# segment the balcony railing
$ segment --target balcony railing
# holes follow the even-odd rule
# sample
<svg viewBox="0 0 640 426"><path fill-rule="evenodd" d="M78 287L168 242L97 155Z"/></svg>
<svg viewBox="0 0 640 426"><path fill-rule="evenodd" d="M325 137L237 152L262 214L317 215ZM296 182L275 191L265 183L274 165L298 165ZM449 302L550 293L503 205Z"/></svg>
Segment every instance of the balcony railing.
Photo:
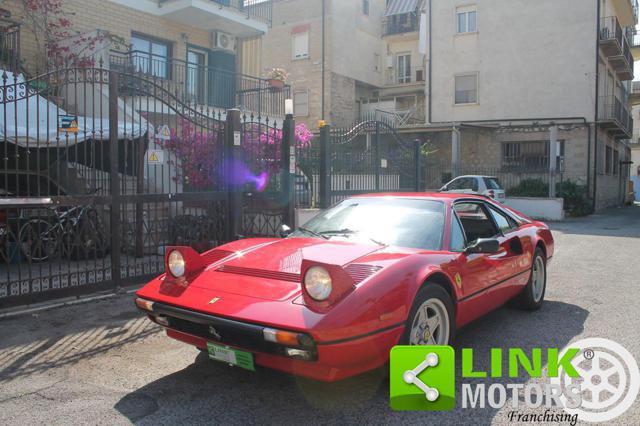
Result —
<svg viewBox="0 0 640 426"><path fill-rule="evenodd" d="M20 26L18 23L5 19L0 19L0 66L5 70L15 72L21 71L20 44Z"/></svg>
<svg viewBox="0 0 640 426"><path fill-rule="evenodd" d="M631 52L631 46L628 37L628 31L623 30L616 16L604 17L601 22L599 38L601 48L621 80L633 80L633 56Z"/></svg>
<svg viewBox="0 0 640 426"><path fill-rule="evenodd" d="M407 69L405 73L399 74L397 68L390 68L386 70L385 77L385 85L399 85L410 84L423 83L425 80L425 76L424 67L420 66L412 66Z"/></svg>
<svg viewBox="0 0 640 426"><path fill-rule="evenodd" d="M629 111L623 103L615 96L599 96L598 120L604 127L608 128L614 133L623 138L628 139L632 137L633 127L633 120Z"/></svg>
<svg viewBox="0 0 640 426"><path fill-rule="evenodd" d="M383 36L387 36L407 33L419 31L419 24L418 15L415 13L406 13L408 14L395 15L387 17L383 20Z"/></svg>
<svg viewBox="0 0 640 426"><path fill-rule="evenodd" d="M220 108L238 108L261 116L280 117L284 116L284 100L290 97L291 91L290 86L277 84L271 80L236 73L226 70L155 55L139 51L121 52L111 51L110 56L110 68L124 73L147 77L160 84L163 88L175 93L178 100L196 105Z"/></svg>
<svg viewBox="0 0 640 426"><path fill-rule="evenodd" d="M210 2L233 9L243 14L245 14L248 19L255 19L265 23L271 26L272 22L272 0L209 0ZM171 1L173 0L159 0L160 5Z"/></svg>

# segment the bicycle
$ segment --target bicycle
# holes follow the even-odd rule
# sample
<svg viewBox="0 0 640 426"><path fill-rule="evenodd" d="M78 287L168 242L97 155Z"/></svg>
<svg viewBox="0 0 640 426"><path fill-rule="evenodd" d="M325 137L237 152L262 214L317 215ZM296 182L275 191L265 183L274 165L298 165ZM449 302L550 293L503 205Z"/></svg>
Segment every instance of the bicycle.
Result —
<svg viewBox="0 0 640 426"><path fill-rule="evenodd" d="M20 249L29 262L41 262L57 258L58 254L62 257L76 260L83 259L100 258L105 256L109 249L107 232L96 209L90 206L75 206L61 212L58 208L51 208L55 220L54 224L43 218L30 218L19 230Z"/></svg>

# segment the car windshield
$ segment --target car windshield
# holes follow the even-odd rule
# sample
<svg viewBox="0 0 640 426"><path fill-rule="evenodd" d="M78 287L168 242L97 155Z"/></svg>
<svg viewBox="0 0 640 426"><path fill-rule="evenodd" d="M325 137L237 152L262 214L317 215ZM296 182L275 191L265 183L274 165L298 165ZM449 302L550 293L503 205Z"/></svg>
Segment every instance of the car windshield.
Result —
<svg viewBox="0 0 640 426"><path fill-rule="evenodd" d="M317 216L293 233L291 237L342 238L357 241L368 241L383 245L392 245L413 248L432 250L439 250L442 242L445 210L443 202L420 199L408 199L389 197L372 197L347 199Z"/></svg>
<svg viewBox="0 0 640 426"><path fill-rule="evenodd" d="M484 178L485 184L488 190L489 189L499 190L502 189L502 188L498 179L496 178L490 177L488 178Z"/></svg>

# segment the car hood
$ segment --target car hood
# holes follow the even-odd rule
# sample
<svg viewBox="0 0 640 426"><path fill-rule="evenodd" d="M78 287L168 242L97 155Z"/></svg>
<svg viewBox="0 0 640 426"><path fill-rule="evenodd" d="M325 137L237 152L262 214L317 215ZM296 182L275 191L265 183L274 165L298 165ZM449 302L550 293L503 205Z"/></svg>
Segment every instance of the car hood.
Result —
<svg viewBox="0 0 640 426"><path fill-rule="evenodd" d="M332 241L308 238L288 238L261 243L242 251L237 251L226 260L207 267L203 273L191 283L191 286L228 293L269 300L287 300L301 294L301 265L303 259L324 263L344 266L384 247L373 244L361 244L343 241ZM219 249L225 250L225 245Z"/></svg>

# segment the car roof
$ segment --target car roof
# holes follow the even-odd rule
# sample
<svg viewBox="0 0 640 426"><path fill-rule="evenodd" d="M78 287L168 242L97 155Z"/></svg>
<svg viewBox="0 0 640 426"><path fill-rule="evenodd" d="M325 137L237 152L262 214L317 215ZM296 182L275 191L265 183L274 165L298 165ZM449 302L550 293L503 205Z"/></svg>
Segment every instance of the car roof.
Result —
<svg viewBox="0 0 640 426"><path fill-rule="evenodd" d="M384 197L401 198L418 198L431 200L450 201L454 201L460 199L477 199L486 201L487 197L481 195L461 193L437 192L390 192L386 193L374 193L353 195L347 198L380 198Z"/></svg>
<svg viewBox="0 0 640 426"><path fill-rule="evenodd" d="M497 179L497 177L496 176L484 175L462 175L460 176L456 176L458 177L451 179L454 180L460 178L486 178Z"/></svg>

